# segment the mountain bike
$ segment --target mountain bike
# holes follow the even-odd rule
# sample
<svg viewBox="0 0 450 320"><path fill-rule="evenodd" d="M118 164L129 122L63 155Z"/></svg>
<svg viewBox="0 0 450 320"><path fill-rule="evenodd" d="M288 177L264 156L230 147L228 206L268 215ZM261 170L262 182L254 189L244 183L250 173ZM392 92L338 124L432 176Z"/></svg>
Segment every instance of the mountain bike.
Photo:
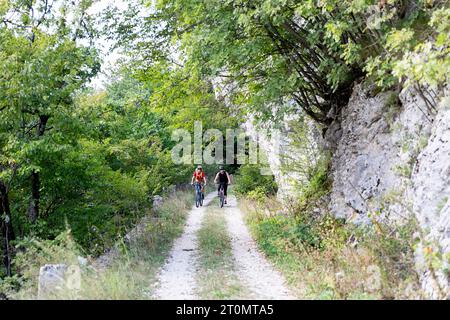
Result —
<svg viewBox="0 0 450 320"><path fill-rule="evenodd" d="M195 189L195 204L197 208L203 205L203 200L204 198L202 190L202 186L200 183L196 182L194 185Z"/></svg>
<svg viewBox="0 0 450 320"><path fill-rule="evenodd" d="M222 182L219 186L219 199L220 207L222 208L224 204L225 199L224 192L224 185Z"/></svg>

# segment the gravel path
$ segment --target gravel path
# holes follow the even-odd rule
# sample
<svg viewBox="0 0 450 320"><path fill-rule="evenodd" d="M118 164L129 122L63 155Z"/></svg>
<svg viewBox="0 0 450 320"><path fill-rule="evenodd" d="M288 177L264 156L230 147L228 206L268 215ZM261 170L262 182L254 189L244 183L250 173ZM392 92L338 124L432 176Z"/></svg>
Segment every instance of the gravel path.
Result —
<svg viewBox="0 0 450 320"><path fill-rule="evenodd" d="M284 279L280 273L275 270L258 249L243 220L241 211L237 207L237 202L235 196L229 196L228 204L223 208L229 234L232 241L233 261L235 265L235 271L242 284L250 293L249 299L270 299L275 300L296 299L286 287ZM195 280L198 267L197 259L198 255L197 233L201 226L202 220L208 203L217 197L216 192L212 192L206 197L202 208L193 208L189 213L183 235L176 240L167 260L161 271L155 284L156 289L153 298L162 300L187 299L199 299L196 293L197 285Z"/></svg>
<svg viewBox="0 0 450 320"><path fill-rule="evenodd" d="M213 198L217 194L213 192L205 197L203 207L197 208L194 206L188 215L184 231L181 237L176 240L167 260L160 273L156 284L157 288L154 295L154 299L169 300L180 300L197 299L196 292L195 274L197 267L197 232L200 228L203 217L206 209L205 207Z"/></svg>
<svg viewBox="0 0 450 320"><path fill-rule="evenodd" d="M241 211L237 207L237 202L235 196L229 196L228 204L225 210L225 215L227 222L228 230L232 240L232 248L237 274L243 284L252 292L253 296L248 298L255 299L284 300L287 299L296 299L289 291L286 286L283 276L277 271L273 267L266 259L264 255L259 251L244 222Z"/></svg>

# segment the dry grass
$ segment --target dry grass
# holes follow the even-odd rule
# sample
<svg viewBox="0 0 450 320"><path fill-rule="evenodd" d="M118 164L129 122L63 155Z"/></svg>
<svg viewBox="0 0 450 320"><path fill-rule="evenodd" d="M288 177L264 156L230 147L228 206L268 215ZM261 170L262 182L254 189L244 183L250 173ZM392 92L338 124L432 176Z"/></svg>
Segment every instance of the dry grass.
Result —
<svg viewBox="0 0 450 320"><path fill-rule="evenodd" d="M330 216L297 215L281 216L271 212L267 215L267 207L247 199L241 199L240 204L250 228L260 247L285 276L299 298L314 299L418 299L422 298L417 274L414 270L414 262L412 244L408 236L413 231L408 229L392 234L381 234L372 229L361 230L352 225L348 225ZM406 224L403 228L413 228Z"/></svg>
<svg viewBox="0 0 450 320"><path fill-rule="evenodd" d="M233 258L231 246L231 240L227 231L225 219L223 215L223 210L213 207L208 207L200 230L198 235L200 258L200 270L197 274L199 275L198 280L200 297L204 299L237 299L242 295L243 289L233 269Z"/></svg>
<svg viewBox="0 0 450 320"><path fill-rule="evenodd" d="M186 214L193 204L193 194L190 189L186 191L177 193L177 198L166 199L160 207L147 215L140 224L138 230L126 244L123 240L117 243L115 248L116 254L111 264L103 266L100 271L90 266L81 267L81 286L78 291L63 289L45 298L52 299L150 299L152 295L151 285L156 277L157 271L164 262L173 240L182 233ZM39 268L45 264L62 264L78 266L78 258L82 253L72 239L69 232L67 232L54 241L44 241L36 239L27 240L22 242L23 251L15 258L15 265L20 275L6 281L0 287L9 299L37 299ZM88 258L93 263L94 258Z"/></svg>

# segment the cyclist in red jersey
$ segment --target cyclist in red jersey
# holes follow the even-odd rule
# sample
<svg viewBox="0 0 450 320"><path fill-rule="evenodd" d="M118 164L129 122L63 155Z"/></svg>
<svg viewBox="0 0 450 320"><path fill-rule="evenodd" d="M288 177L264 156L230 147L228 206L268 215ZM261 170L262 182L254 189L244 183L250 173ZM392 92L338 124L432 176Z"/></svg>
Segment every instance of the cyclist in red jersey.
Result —
<svg viewBox="0 0 450 320"><path fill-rule="evenodd" d="M201 165L198 165L196 169L193 174L191 181L191 185L194 185L194 183L200 183L202 187L202 196L204 199L204 186L206 186L206 176Z"/></svg>

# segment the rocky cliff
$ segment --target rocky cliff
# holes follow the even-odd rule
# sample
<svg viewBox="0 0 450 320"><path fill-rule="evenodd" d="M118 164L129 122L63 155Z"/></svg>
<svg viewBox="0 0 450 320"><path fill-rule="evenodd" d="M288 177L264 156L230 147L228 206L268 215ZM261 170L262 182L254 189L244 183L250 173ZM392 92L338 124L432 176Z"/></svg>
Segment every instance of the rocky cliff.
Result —
<svg viewBox="0 0 450 320"><path fill-rule="evenodd" d="M331 152L331 171L332 185L329 203L329 211L354 223L370 223L374 217L391 223L400 223L413 217L418 223L417 237L419 241L416 251L417 269L422 280L423 290L432 298L449 297L450 213L450 102L448 89L437 95L433 90L425 91L413 89L376 93L370 85L356 84L349 102L322 136L320 130L310 126L303 138L314 142L308 150L295 146L289 126L282 127L280 147L275 146L269 138L258 137L268 154L269 164L280 186L279 199L294 199L296 195L296 184L302 180L303 176L288 163L283 166L283 158L311 160L318 150ZM256 128L247 122L246 128L251 135L255 136Z"/></svg>
<svg viewBox="0 0 450 320"><path fill-rule="evenodd" d="M386 92L370 96L370 89L357 84L349 102L325 136L324 148L332 148L333 153L331 171L333 185L330 197L330 210L335 214L356 222L368 222L370 214L377 214L380 219L402 222L413 215L417 220L420 228L420 244L417 250L417 267L423 279L423 289L434 299L448 294L448 257L450 250L450 110L449 100L444 100L438 105L428 105L417 91L410 89L402 91L399 95L395 92ZM441 257L440 265L430 272L427 264L427 254ZM431 92L425 92L430 101L439 99Z"/></svg>

